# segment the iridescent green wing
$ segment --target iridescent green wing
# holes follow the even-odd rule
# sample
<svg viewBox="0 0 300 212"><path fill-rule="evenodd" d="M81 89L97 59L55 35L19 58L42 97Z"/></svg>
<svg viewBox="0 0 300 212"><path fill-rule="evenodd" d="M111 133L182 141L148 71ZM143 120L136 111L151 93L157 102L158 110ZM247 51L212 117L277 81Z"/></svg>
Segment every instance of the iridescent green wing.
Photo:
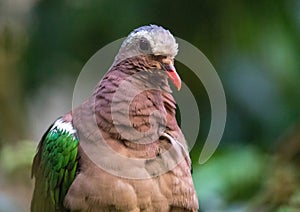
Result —
<svg viewBox="0 0 300 212"><path fill-rule="evenodd" d="M73 127L71 122L65 122L61 117L48 130L43 137L39 145L37 154L35 156L32 168L32 173L35 178L35 187L31 205L31 211L68 211L63 205L64 199L68 190L74 179L76 174L78 162L78 139L76 131Z"/></svg>

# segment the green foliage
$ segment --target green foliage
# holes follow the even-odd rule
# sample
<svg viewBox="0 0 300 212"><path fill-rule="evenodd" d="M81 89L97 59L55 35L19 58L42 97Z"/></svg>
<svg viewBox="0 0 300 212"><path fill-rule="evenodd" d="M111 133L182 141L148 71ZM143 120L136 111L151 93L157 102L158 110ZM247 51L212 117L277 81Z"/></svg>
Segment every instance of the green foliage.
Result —
<svg viewBox="0 0 300 212"><path fill-rule="evenodd" d="M234 203L248 202L260 187L265 173L267 158L258 150L252 147L242 147L244 148L236 147L218 151L208 162L203 165L193 165L193 177L195 186L198 193L198 197L200 202L200 205L204 211L218 211L223 210L227 207L229 202Z"/></svg>
<svg viewBox="0 0 300 212"><path fill-rule="evenodd" d="M13 180L17 180L25 183L29 183L30 179L30 172L34 154L35 154L36 148L36 147L32 141L24 140L25 141L21 141L14 145L6 145L1 149L0 154L0 165L1 169L8 179Z"/></svg>
<svg viewBox="0 0 300 212"><path fill-rule="evenodd" d="M277 212L294 212L299 211L300 203L300 190L299 190L293 194L290 199L288 203L288 204L281 206L277 209Z"/></svg>

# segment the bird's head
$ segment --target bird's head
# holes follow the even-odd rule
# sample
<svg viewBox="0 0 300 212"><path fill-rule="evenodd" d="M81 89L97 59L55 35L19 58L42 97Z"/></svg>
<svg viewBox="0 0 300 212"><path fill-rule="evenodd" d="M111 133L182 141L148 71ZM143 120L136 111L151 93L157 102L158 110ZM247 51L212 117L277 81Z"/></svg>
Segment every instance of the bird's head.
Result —
<svg viewBox="0 0 300 212"><path fill-rule="evenodd" d="M130 58L141 55L152 56L153 59L160 63L162 71L166 71L173 84L177 87L178 91L181 87L181 80L175 69L174 64L174 59L177 54L178 50L178 45L175 39L171 33L167 30L160 26L152 25L140 27L131 32L122 44L118 54L115 59L115 63L117 63L128 58Z"/></svg>

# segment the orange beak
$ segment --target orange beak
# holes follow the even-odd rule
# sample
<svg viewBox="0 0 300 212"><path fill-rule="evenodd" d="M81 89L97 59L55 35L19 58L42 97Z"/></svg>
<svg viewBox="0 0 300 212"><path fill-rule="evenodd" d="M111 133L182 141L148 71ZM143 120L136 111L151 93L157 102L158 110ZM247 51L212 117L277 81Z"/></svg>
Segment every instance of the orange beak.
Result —
<svg viewBox="0 0 300 212"><path fill-rule="evenodd" d="M174 68L173 62L171 62L167 65L166 69L168 70L166 70L168 75L170 79L174 85L178 90L178 92L181 88L181 81L180 77L176 71L175 66Z"/></svg>

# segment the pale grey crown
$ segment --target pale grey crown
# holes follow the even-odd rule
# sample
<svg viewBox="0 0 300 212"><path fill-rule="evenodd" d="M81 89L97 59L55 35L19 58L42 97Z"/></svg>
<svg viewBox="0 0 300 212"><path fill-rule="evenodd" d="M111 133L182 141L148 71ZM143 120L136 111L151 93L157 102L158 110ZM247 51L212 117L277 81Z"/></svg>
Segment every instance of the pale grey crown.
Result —
<svg viewBox="0 0 300 212"><path fill-rule="evenodd" d="M154 25L150 25L148 26L143 26L136 29L130 33L123 43L116 58L117 61L142 54L149 54L167 56L173 58L177 55L178 51L178 45L175 39L171 33L167 30L160 26Z"/></svg>

